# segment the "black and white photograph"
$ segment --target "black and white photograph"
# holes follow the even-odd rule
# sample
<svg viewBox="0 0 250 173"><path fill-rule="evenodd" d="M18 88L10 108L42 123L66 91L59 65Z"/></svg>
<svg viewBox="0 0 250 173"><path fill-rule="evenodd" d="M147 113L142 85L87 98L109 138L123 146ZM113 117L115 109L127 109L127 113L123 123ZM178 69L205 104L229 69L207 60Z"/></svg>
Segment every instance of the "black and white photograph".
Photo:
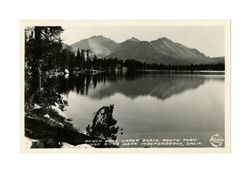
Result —
<svg viewBox="0 0 250 173"><path fill-rule="evenodd" d="M22 98L23 111L20 116L21 130L21 147L24 152L55 150L62 152L71 151L81 152L90 151L101 151L116 152L129 150L146 152L159 150L164 151L196 151L229 152L230 146L230 20L104 20L50 21L22 20L20 24L20 38L22 66L21 71L23 78L22 82L23 100Z"/></svg>
<svg viewBox="0 0 250 173"><path fill-rule="evenodd" d="M86 172L91 173L110 173L114 172L125 173L200 173L249 172L249 148L250 114L249 104L250 92L249 23L249 1L188 0L118 0L93 0L53 1L11 0L0 2L1 24L0 30L1 36L1 98L1 135L0 149L1 157L0 172L45 173L49 172L68 173Z"/></svg>

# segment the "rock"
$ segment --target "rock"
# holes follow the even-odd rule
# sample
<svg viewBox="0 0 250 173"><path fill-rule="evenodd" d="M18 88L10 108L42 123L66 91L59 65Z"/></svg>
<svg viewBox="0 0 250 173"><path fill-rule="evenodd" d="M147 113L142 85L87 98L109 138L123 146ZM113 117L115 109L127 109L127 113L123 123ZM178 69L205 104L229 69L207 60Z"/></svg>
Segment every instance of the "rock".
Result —
<svg viewBox="0 0 250 173"><path fill-rule="evenodd" d="M72 118L68 118L67 121L72 121Z"/></svg>
<svg viewBox="0 0 250 173"><path fill-rule="evenodd" d="M55 106L59 108L59 104L57 102L53 103L55 104Z"/></svg>
<svg viewBox="0 0 250 173"><path fill-rule="evenodd" d="M64 104L67 105L68 105L68 100L65 96L61 95L61 98Z"/></svg>
<svg viewBox="0 0 250 173"><path fill-rule="evenodd" d="M59 122L52 118L49 118L47 122L50 126L57 127L64 128L64 127L63 123Z"/></svg>
<svg viewBox="0 0 250 173"><path fill-rule="evenodd" d="M46 118L50 118L49 114L46 114L42 117Z"/></svg>
<svg viewBox="0 0 250 173"><path fill-rule="evenodd" d="M41 109L42 107L40 105L36 104L34 104L34 108L32 109Z"/></svg>
<svg viewBox="0 0 250 173"><path fill-rule="evenodd" d="M82 144L74 146L75 145L71 145L65 142L62 142L62 148L93 148L91 145L87 144Z"/></svg>
<svg viewBox="0 0 250 173"><path fill-rule="evenodd" d="M69 74L65 74L64 78L65 76L65 79L68 79L69 78Z"/></svg>
<svg viewBox="0 0 250 173"><path fill-rule="evenodd" d="M81 133L85 135L89 134L87 132L87 131L82 130Z"/></svg>
<svg viewBox="0 0 250 173"><path fill-rule="evenodd" d="M51 107L52 110L58 114L58 115L67 119L67 117L65 113L61 111L61 109L53 105Z"/></svg>
<svg viewBox="0 0 250 173"><path fill-rule="evenodd" d="M63 104L64 106L67 105L68 107L68 99L64 96L60 94L56 93L54 94L56 95L58 99L57 104L60 103L58 104ZM58 106L57 105L57 107L58 107Z"/></svg>
<svg viewBox="0 0 250 173"><path fill-rule="evenodd" d="M64 127L63 123L59 122L58 121L58 126L62 128Z"/></svg>
<svg viewBox="0 0 250 173"><path fill-rule="evenodd" d="M69 70L67 69L64 70L65 74L69 74Z"/></svg>

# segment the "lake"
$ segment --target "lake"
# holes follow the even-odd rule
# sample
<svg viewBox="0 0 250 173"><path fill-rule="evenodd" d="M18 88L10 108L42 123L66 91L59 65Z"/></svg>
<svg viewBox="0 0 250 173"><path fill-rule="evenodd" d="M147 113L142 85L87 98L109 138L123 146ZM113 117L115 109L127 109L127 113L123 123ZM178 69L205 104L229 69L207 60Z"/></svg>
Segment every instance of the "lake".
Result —
<svg viewBox="0 0 250 173"><path fill-rule="evenodd" d="M87 76L81 75L71 75L59 78L60 92L64 94L68 99L69 105L65 112L69 118L72 118L74 126L80 130L85 131L87 126L92 123L95 112L104 105L107 106L114 104L113 118L117 120L117 124L122 130L117 133L117 139L125 142L131 139L136 139L140 144L144 141L149 140L163 141L170 140L192 141L185 144L181 147L211 147L210 138L213 134L218 134L224 138L224 75L206 74L153 74L120 74ZM169 145L161 143L162 145L156 143L151 146L143 146L146 147L175 147L173 144ZM119 144L120 147L142 147L138 144L124 145Z"/></svg>

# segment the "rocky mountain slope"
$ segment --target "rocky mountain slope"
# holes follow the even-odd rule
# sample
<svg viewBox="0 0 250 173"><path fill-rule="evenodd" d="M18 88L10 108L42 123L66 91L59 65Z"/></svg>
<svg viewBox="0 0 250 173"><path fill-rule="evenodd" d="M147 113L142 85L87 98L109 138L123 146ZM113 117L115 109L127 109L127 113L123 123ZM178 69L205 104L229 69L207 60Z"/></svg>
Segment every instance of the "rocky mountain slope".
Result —
<svg viewBox="0 0 250 173"><path fill-rule="evenodd" d="M117 43L110 39L100 35L98 36L93 36L89 38L81 40L71 45L75 50L80 49L90 49L92 54L95 54L99 59L104 57L109 58L115 58L124 60L129 59L133 59L139 61L148 63L177 64L201 64L220 63L224 63L224 57L210 58L203 53L198 50L193 48L189 48L179 43L174 42L165 37L154 40L150 42L146 41L141 41L138 39L133 37L121 43Z"/></svg>

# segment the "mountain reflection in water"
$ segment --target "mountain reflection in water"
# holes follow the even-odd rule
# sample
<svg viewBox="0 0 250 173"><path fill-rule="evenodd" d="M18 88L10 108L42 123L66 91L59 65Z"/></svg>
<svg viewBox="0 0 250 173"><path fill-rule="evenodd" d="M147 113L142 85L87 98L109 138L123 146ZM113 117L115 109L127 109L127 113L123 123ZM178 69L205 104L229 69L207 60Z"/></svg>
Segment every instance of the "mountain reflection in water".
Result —
<svg viewBox="0 0 250 173"><path fill-rule="evenodd" d="M100 75L96 76L76 75L69 75L68 79L61 76L58 80L59 84L59 91L67 95L71 90L81 95L87 95L91 98L96 99L101 99L106 98L112 96L116 93L122 94L132 99L136 98L139 96L145 96L149 95L158 99L165 100L173 95L178 94L190 89L194 89L205 83L205 80L210 80L202 75L198 76L186 75L176 75L164 74L129 74L125 75L119 74L114 75ZM220 80L224 79L223 76L215 78L216 80ZM164 75L164 78L161 76Z"/></svg>

